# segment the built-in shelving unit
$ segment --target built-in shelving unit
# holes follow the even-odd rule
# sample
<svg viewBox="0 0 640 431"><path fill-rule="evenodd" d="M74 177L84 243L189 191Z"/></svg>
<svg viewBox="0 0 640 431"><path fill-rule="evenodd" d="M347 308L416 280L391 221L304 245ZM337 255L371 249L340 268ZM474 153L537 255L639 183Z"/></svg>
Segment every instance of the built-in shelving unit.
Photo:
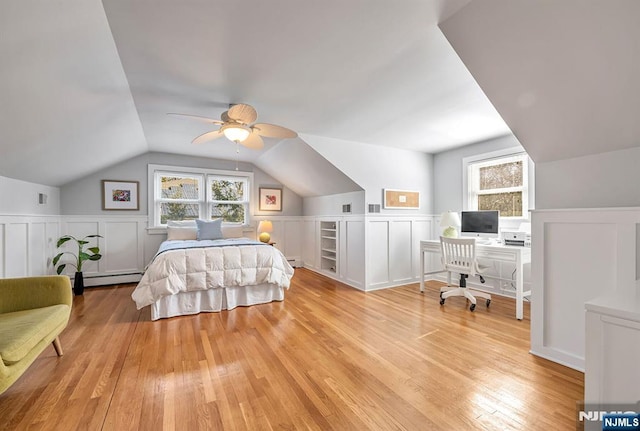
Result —
<svg viewBox="0 0 640 431"><path fill-rule="evenodd" d="M320 225L321 269L333 273L337 273L338 257L338 235L337 222L333 221L321 221Z"/></svg>

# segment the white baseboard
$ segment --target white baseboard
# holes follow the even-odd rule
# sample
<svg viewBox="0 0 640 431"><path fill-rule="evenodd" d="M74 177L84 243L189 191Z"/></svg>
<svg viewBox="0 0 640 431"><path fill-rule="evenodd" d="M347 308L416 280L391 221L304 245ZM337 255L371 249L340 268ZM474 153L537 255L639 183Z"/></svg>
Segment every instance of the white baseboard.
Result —
<svg viewBox="0 0 640 431"><path fill-rule="evenodd" d="M85 276L84 279L84 283L85 287L90 287L129 283L136 283L141 280L142 274L138 273L131 274L107 275ZM73 278L72 281L73 284Z"/></svg>

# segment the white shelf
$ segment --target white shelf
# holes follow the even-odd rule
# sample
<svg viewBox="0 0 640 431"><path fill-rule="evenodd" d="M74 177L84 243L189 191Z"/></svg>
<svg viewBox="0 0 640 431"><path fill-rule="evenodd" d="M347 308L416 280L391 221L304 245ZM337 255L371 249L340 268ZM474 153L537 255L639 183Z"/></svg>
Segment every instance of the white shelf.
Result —
<svg viewBox="0 0 640 431"><path fill-rule="evenodd" d="M320 233L321 269L333 273L337 273L338 255L337 257L338 234L337 223L333 221L325 221L320 223Z"/></svg>

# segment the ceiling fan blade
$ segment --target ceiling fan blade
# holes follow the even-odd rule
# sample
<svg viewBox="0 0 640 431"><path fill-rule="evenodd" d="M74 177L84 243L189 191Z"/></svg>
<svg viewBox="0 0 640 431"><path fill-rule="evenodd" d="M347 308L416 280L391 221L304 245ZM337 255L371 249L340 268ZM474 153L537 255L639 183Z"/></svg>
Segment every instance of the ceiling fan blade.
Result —
<svg viewBox="0 0 640 431"><path fill-rule="evenodd" d="M195 144L201 144L221 137L225 135L219 130L215 130L213 131L207 132L193 139L192 143Z"/></svg>
<svg viewBox="0 0 640 431"><path fill-rule="evenodd" d="M205 117L194 115L189 114L173 113L167 113L167 115L175 116L184 117L197 120L203 122L210 124L223 124L223 122L221 121L212 119Z"/></svg>
<svg viewBox="0 0 640 431"><path fill-rule="evenodd" d="M264 142L260 136L256 133L251 133L248 137L248 138L241 142L239 143L242 145L248 148L258 150L262 149L264 146Z"/></svg>
<svg viewBox="0 0 640 431"><path fill-rule="evenodd" d="M233 120L246 124L253 123L257 118L257 113L255 109L251 106L246 104L238 104L231 106L227 112L228 117Z"/></svg>
<svg viewBox="0 0 640 431"><path fill-rule="evenodd" d="M294 131L284 127L266 123L258 123L250 127L260 135L268 137L281 138L294 138L299 135Z"/></svg>

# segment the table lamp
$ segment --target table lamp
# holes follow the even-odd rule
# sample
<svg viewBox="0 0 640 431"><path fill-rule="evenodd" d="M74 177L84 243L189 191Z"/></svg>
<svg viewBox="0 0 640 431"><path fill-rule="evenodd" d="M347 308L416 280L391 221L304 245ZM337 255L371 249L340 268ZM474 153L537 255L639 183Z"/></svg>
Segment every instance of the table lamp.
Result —
<svg viewBox="0 0 640 431"><path fill-rule="evenodd" d="M457 238L458 234L457 227L461 224L459 216L457 212L448 211L441 214L440 227L444 228L442 236L450 238Z"/></svg>
<svg viewBox="0 0 640 431"><path fill-rule="evenodd" d="M270 239L270 233L273 232L273 227L272 222L267 220L264 220L259 222L258 229L257 229L259 234L260 232L259 239L260 241L265 243L269 243Z"/></svg>

